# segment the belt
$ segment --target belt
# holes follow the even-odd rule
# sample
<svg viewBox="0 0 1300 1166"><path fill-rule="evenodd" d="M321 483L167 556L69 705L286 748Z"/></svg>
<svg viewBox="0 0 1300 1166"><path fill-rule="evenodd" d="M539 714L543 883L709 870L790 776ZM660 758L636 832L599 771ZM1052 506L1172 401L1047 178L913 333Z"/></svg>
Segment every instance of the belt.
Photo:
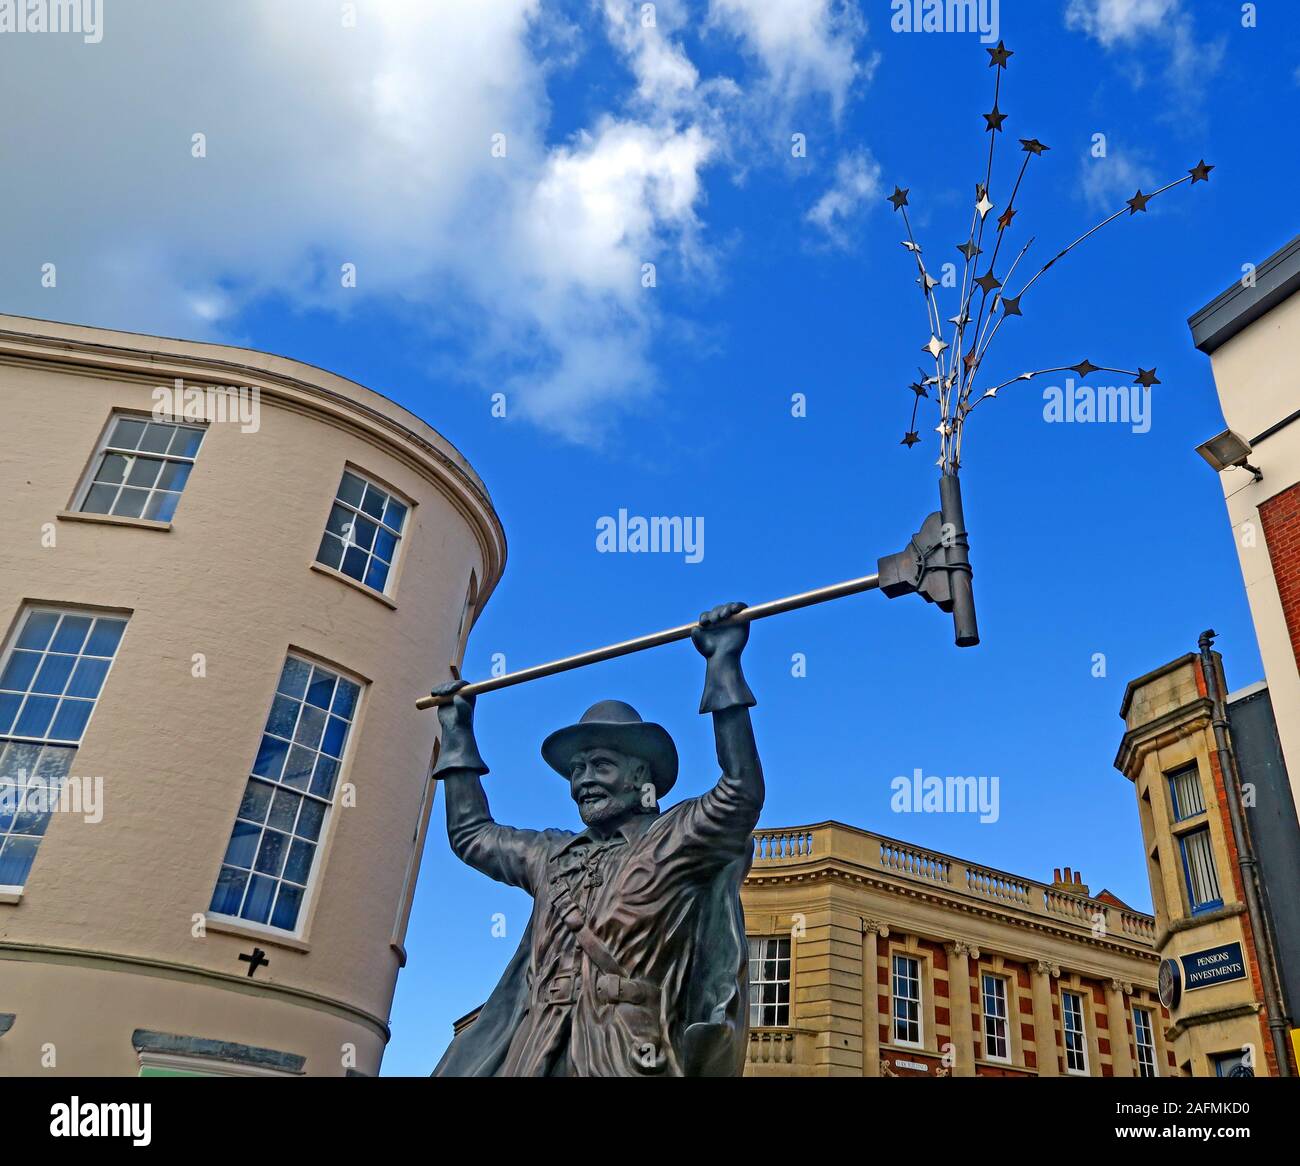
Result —
<svg viewBox="0 0 1300 1166"><path fill-rule="evenodd" d="M602 972L595 977L595 999L601 1004L624 1003L642 1005L654 1002L658 994L658 986L648 981L638 980ZM538 1003L546 1007L575 1004L581 992L582 977L580 972L567 971L554 974L541 986L537 994Z"/></svg>

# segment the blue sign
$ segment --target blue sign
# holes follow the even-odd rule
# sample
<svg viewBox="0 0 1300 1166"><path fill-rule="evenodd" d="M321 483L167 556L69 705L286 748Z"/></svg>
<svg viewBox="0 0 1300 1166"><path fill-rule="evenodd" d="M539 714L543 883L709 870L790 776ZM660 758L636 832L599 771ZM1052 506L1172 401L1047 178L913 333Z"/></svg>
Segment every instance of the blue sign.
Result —
<svg viewBox="0 0 1300 1166"><path fill-rule="evenodd" d="M1247 977L1247 972L1241 944L1235 942L1180 956L1183 969L1184 988L1189 991Z"/></svg>

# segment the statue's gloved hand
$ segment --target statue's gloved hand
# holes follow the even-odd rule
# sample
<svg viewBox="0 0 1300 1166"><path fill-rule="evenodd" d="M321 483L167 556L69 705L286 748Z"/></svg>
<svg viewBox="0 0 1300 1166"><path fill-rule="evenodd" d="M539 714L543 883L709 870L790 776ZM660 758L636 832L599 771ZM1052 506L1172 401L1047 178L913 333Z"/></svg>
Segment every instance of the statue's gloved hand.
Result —
<svg viewBox="0 0 1300 1166"><path fill-rule="evenodd" d="M753 706L756 701L743 676L740 659L749 634L749 622L733 623L727 621L747 606L739 601L719 605L701 615L698 626L692 630L691 637L694 644L707 661L704 691L699 712L716 712L734 706Z"/></svg>
<svg viewBox="0 0 1300 1166"><path fill-rule="evenodd" d="M450 770L460 770L483 774L489 771L479 753L474 735L473 720L475 697L456 695L468 682L459 678L432 689L431 696L452 696L452 700L438 707L440 731L440 748L433 776L440 777Z"/></svg>

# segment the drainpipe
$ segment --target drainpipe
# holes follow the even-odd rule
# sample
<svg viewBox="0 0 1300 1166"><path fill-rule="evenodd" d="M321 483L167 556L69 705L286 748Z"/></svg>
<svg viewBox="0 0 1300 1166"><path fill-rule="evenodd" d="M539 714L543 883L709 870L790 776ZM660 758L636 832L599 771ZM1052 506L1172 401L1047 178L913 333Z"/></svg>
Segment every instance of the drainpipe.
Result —
<svg viewBox="0 0 1300 1166"><path fill-rule="evenodd" d="M1241 795L1240 774L1230 736L1221 659L1212 649L1216 633L1207 629L1198 640L1203 673L1212 707L1212 723L1220 770L1223 775L1231 825L1238 856L1238 862L1248 915L1256 942L1269 1029L1280 1076L1291 1077L1288 1041L1289 1021L1283 1008L1275 950L1270 922L1262 907L1258 882L1258 865Z"/></svg>

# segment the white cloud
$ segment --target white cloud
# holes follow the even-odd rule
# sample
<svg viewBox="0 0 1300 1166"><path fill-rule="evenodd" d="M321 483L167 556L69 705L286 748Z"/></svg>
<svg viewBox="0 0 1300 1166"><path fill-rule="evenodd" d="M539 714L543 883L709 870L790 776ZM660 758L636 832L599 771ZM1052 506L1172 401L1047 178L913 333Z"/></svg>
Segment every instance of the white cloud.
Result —
<svg viewBox="0 0 1300 1166"><path fill-rule="evenodd" d="M1165 50L1165 76L1183 95L1200 94L1207 78L1219 69L1225 50L1223 38L1204 42L1197 40L1194 18L1183 6L1182 0L1069 0L1065 13L1066 27L1092 37L1107 49L1136 49L1149 40ZM1138 66L1132 74L1136 85L1145 80L1145 70Z"/></svg>
<svg viewBox="0 0 1300 1166"><path fill-rule="evenodd" d="M356 28L343 28L338 7L309 0L233 0L219 5L112 5L101 44L90 46L53 36L0 39L0 100L25 116L0 119L0 152L11 161L0 228L0 306L11 312L159 333L243 342L241 315L263 301L346 316L363 302L402 314L435 344L437 372L509 392L510 410L571 439L596 441L618 413L655 392L654 341L669 321L654 290L642 287L642 263L707 275L711 256L702 217L705 170L726 157L739 88L727 78L703 79L681 44L691 13L682 0L659 0L655 28L641 27L639 4L600 0L604 32L633 72L632 87L563 143L551 142L547 77L582 51L582 34L541 0L361 0ZM800 24L827 63L841 98L856 69L836 25ZM794 89L814 82L790 63L781 74ZM40 287L41 265L58 264L58 288ZM356 264L357 288L339 286L343 263ZM205 135L206 158L191 156L192 135ZM504 135L505 158L491 154L497 134ZM796 0L804 14L827 6Z"/></svg>
<svg viewBox="0 0 1300 1166"><path fill-rule="evenodd" d="M874 55L863 62L857 56L857 47L867 28L853 0L710 0L709 25L724 29L739 40L745 53L757 59L765 70L768 95L784 107L811 95L826 95L836 118L841 114L856 81L870 79L879 56Z"/></svg>
<svg viewBox="0 0 1300 1166"><path fill-rule="evenodd" d="M1082 164L1080 184L1083 197L1092 210L1107 214L1117 210L1140 189L1149 192L1158 185L1154 172L1146 165L1129 154L1112 150L1103 158L1085 157Z"/></svg>
<svg viewBox="0 0 1300 1166"><path fill-rule="evenodd" d="M846 227L866 209L868 203L879 196L881 167L868 150L862 149L841 158L837 163L834 181L807 213L806 220L824 231L832 243L843 246L847 243Z"/></svg>
<svg viewBox="0 0 1300 1166"><path fill-rule="evenodd" d="M1131 41L1142 35L1161 28L1178 12L1181 0L1070 0L1064 15L1067 27L1086 33L1108 48L1119 41Z"/></svg>

